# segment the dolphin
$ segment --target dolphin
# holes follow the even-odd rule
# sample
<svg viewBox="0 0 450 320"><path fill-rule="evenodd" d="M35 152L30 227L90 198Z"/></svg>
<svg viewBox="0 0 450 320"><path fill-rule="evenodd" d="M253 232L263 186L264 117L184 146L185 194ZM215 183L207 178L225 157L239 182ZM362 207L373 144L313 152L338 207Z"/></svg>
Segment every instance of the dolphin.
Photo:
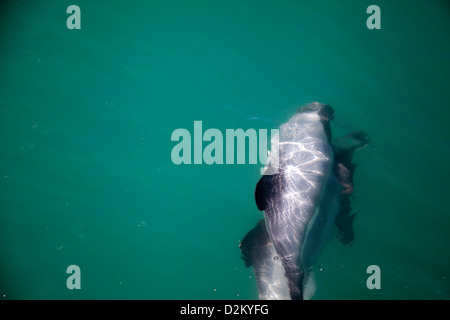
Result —
<svg viewBox="0 0 450 320"><path fill-rule="evenodd" d="M350 196L353 192L353 175L356 165L352 163L353 152L369 143L369 139L364 132L352 132L333 142L330 123L334 117L334 110L330 105L314 102L302 107L285 123L280 126L279 134L278 169L277 173L263 175L256 185L255 198L258 209L264 212L264 219L260 220L254 228L250 230L240 243L241 256L247 267L253 266L260 299L288 299L299 300L312 298L315 292L314 267L320 254L336 232L342 243L352 243L354 236L352 225L355 215L351 213Z"/></svg>

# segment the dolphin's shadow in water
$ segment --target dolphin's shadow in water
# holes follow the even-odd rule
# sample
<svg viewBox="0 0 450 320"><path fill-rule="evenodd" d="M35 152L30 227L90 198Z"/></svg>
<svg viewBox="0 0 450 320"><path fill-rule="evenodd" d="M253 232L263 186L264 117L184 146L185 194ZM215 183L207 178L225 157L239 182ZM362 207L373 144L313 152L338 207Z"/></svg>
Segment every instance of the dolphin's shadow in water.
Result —
<svg viewBox="0 0 450 320"><path fill-rule="evenodd" d="M349 171L349 180L353 189L353 177L357 165L352 162L354 152L359 149L363 148L370 143L369 137L363 131L358 131L356 132L351 132L340 138L333 141L336 157ZM344 244L352 244L354 237L353 222L356 216L356 213L352 213L351 198L352 193L341 193L340 198L340 209L335 219L335 224L338 229L338 239Z"/></svg>

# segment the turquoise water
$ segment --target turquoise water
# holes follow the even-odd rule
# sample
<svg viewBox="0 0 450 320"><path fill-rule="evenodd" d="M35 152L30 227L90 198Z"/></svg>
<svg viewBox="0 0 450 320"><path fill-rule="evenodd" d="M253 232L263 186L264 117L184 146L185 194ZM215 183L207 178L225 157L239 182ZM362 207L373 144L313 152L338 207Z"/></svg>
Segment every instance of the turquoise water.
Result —
<svg viewBox="0 0 450 320"><path fill-rule="evenodd" d="M254 203L253 194L261 165L173 165L171 133L179 127L193 132L194 121L202 121L204 129L273 129L287 120L297 107L312 101L327 103L335 108L334 136L353 129L365 130L373 143L357 154L353 208L359 213L354 223L356 240L350 247L333 240L321 258L316 299L441 299L450 297L449 133L450 99L450 6L444 1L375 1L381 9L381 30L369 30L366 26L368 1L95 1L12 1L2 4L0 18L0 299L256 299L258 295L252 269L246 269L240 257L239 242L261 216ZM81 30L68 30L66 8L73 3L81 8ZM66 267L74 264L81 268L81 290L68 290ZM381 272L381 290L369 290L366 286L368 265L379 265Z"/></svg>

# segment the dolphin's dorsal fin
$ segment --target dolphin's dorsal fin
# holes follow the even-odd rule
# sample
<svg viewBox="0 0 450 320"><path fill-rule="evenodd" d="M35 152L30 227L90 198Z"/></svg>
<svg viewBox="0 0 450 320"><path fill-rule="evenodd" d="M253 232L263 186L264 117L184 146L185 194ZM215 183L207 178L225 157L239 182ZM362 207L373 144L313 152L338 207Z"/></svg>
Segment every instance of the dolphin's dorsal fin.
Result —
<svg viewBox="0 0 450 320"><path fill-rule="evenodd" d="M255 193L255 198L256 204L259 210L264 211L266 207L268 202L269 202L273 195L274 187L273 189L274 183L273 181L274 177L273 175L265 175L261 177L256 186Z"/></svg>

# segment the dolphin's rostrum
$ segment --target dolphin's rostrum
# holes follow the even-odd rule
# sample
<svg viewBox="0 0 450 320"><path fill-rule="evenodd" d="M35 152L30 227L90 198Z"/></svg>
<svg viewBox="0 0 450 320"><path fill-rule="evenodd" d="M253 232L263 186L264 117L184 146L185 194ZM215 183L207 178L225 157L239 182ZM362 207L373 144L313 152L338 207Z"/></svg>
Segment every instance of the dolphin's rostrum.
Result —
<svg viewBox="0 0 450 320"><path fill-rule="evenodd" d="M346 244L353 241L352 223L355 216L351 214L350 196L353 191L353 174L355 166L352 162L352 156L355 150L364 146L370 141L364 132L351 133L333 144L330 122L334 117L334 110L328 105L315 102L303 107L287 122L282 125L279 132L278 172L272 175L263 175L256 186L255 198L258 209L264 212L264 217L243 239L240 246L243 258L247 267L253 266L257 280L260 299L310 299L314 293L315 288L313 268L318 256L332 237L337 226L339 232L339 239Z"/></svg>

